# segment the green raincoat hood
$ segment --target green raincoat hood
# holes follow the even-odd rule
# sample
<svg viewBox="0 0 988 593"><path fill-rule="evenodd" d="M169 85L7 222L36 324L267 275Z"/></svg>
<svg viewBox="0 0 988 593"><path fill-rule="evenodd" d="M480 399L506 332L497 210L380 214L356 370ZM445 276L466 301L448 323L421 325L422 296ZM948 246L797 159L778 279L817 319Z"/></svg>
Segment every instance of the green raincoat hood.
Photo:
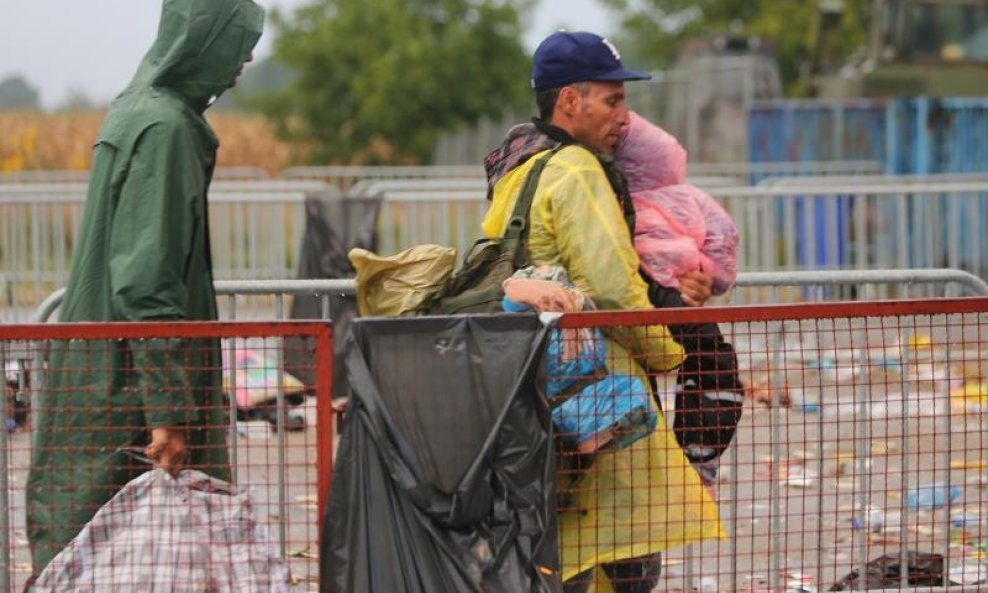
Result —
<svg viewBox="0 0 988 593"><path fill-rule="evenodd" d="M264 17L264 10L251 0L164 0L157 38L141 63L135 76L125 92L148 86L173 90L193 108L202 113L214 97L221 95L228 87L260 38Z"/></svg>

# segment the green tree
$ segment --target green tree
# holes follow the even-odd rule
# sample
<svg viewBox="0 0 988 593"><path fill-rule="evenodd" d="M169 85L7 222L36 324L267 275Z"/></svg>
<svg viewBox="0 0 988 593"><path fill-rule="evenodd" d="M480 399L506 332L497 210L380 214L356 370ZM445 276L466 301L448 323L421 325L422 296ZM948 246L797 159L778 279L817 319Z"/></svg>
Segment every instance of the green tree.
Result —
<svg viewBox="0 0 988 593"><path fill-rule="evenodd" d="M236 86L223 94L211 108L211 111L219 110L228 111L251 111L257 98L285 89L294 81L296 77L293 71L273 57L268 57L249 64L245 69Z"/></svg>
<svg viewBox="0 0 988 593"><path fill-rule="evenodd" d="M254 104L272 119L283 138L311 146L313 163L422 163L429 157L439 133L523 106L531 98L527 86L528 59L522 43L521 15L525 10L521 0L316 0L286 16L276 12L272 17L276 33L275 56L298 75L286 90L256 100Z"/></svg>
<svg viewBox="0 0 988 593"><path fill-rule="evenodd" d="M833 0L818 0L807 2L788 0L601 0L619 14L623 32L622 48L644 66L667 67L679 42L690 37L730 33L760 37L772 43L779 59L780 70L786 89L797 94L801 92L819 44L821 6L834 5ZM866 44L870 0L845 0L835 3L842 7L839 24L827 43L828 49L844 59Z"/></svg>
<svg viewBox="0 0 988 593"><path fill-rule="evenodd" d="M13 75L0 80L0 110L36 110L40 108L39 99L39 94L37 90L29 84L25 78L19 75Z"/></svg>

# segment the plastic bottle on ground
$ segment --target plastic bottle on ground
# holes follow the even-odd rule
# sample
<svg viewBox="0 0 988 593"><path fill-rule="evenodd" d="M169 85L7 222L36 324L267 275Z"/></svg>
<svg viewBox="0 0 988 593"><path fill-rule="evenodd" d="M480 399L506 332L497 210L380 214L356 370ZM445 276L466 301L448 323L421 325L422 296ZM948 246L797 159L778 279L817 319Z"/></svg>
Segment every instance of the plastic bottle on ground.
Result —
<svg viewBox="0 0 988 593"><path fill-rule="evenodd" d="M934 484L921 486L909 490L906 497L907 504L910 508L923 509L930 509L941 508L960 499L963 494L963 488L959 486L948 486L943 482Z"/></svg>

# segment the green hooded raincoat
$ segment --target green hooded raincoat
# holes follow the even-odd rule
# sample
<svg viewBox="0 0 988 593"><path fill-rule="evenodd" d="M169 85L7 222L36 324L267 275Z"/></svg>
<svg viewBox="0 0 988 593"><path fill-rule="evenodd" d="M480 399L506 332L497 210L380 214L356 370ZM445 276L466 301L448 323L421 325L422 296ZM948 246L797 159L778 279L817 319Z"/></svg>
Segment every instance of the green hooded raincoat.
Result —
<svg viewBox="0 0 988 593"><path fill-rule="evenodd" d="M229 87L261 36L264 11L250 0L164 0L158 35L132 81L111 106L95 144L87 201L69 283L60 312L60 321L156 321L217 319L210 256L206 198L219 141L202 115L212 100ZM27 496L27 524L36 575L76 535L98 509L141 470L119 447L146 445L150 428L187 426L192 464L222 479L230 479L224 429L226 417L221 383L218 340L146 340L123 342L65 342L52 344L47 385L39 397Z"/></svg>

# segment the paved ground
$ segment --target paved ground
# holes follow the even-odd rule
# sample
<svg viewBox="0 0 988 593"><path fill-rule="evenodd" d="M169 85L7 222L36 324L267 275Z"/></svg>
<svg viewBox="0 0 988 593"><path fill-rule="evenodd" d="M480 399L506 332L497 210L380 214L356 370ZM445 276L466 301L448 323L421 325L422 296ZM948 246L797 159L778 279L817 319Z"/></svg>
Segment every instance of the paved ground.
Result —
<svg viewBox="0 0 988 593"><path fill-rule="evenodd" d="M771 332L745 327L745 334L764 337L739 341L746 382L754 387L733 447L724 459L725 476L718 493L724 523L732 536L729 541L703 545L670 556L661 591L688 590L690 584L704 591L795 591L826 590L855 566L901 550L938 553L945 556L949 578L969 584L988 576L988 413L988 399L984 385L986 359L977 326L946 330L947 324L931 323L925 330L885 331L881 339L847 341L855 333L830 326L811 334L803 330L798 341L782 351L772 346ZM756 399L770 399L773 392L791 401L786 408L757 403ZM897 319L877 323L877 327L897 327ZM937 500L925 505L922 499L935 491ZM768 391L769 375L780 390Z"/></svg>

